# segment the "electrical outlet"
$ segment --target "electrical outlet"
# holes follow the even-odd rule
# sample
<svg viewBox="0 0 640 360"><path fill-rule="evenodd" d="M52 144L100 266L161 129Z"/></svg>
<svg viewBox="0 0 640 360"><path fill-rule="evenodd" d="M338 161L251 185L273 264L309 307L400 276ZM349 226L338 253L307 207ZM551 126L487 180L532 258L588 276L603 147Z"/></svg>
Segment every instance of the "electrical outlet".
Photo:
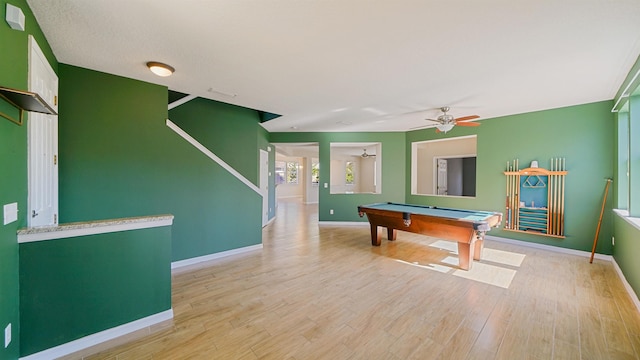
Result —
<svg viewBox="0 0 640 360"><path fill-rule="evenodd" d="M333 215L334 214L334 210L332 209L330 209L330 215Z"/></svg>
<svg viewBox="0 0 640 360"><path fill-rule="evenodd" d="M615 238L616 237L612 236L612 246L615 246Z"/></svg>
<svg viewBox="0 0 640 360"><path fill-rule="evenodd" d="M5 331L5 347L6 349L9 345L11 341L11 323L10 323L6 326Z"/></svg>

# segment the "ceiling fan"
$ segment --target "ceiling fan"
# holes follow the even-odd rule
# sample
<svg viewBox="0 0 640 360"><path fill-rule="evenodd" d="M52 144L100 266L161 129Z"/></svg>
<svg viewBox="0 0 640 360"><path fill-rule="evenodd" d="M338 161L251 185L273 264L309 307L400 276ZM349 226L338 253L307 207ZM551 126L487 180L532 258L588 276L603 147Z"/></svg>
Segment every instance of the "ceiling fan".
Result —
<svg viewBox="0 0 640 360"><path fill-rule="evenodd" d="M434 119L424 119L430 121L437 122L436 128L436 132L447 132L451 130L455 125L462 126L479 126L482 124L470 121L481 117L477 115L473 115L456 118L446 113L450 110L450 107L446 106L439 109L444 113Z"/></svg>
<svg viewBox="0 0 640 360"><path fill-rule="evenodd" d="M363 153L360 156L363 158L374 157L377 155L373 154L368 154L366 151L366 149L363 149Z"/></svg>

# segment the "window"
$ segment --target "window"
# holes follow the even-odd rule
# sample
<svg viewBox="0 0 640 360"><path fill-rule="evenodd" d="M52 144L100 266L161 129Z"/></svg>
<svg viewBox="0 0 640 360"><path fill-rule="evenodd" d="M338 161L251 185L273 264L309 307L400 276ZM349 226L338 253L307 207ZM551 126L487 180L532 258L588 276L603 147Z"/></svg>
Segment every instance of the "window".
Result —
<svg viewBox="0 0 640 360"><path fill-rule="evenodd" d="M287 172L286 180L287 178L287 183L292 184L297 184L298 182L298 163L296 162L287 162L286 166Z"/></svg>
<svg viewBox="0 0 640 360"><path fill-rule="evenodd" d="M319 175L320 165L318 162L314 162L312 163L311 174L311 180L312 184L319 184Z"/></svg>
<svg viewBox="0 0 640 360"><path fill-rule="evenodd" d="M633 92L626 105L622 107L618 113L617 120L617 134L618 138L617 159L617 174L616 178L617 196L615 205L618 209L627 210L625 213L634 218L640 218L640 146L637 146L638 142L633 140L637 138L636 134L640 128L640 117L637 111L640 107L640 87Z"/></svg>
<svg viewBox="0 0 640 360"><path fill-rule="evenodd" d="M276 161L275 164L275 181L276 185L281 184L298 184L298 162Z"/></svg>
<svg viewBox="0 0 640 360"><path fill-rule="evenodd" d="M348 161L347 160L345 167L345 184L349 185L353 185L354 183L354 162Z"/></svg>

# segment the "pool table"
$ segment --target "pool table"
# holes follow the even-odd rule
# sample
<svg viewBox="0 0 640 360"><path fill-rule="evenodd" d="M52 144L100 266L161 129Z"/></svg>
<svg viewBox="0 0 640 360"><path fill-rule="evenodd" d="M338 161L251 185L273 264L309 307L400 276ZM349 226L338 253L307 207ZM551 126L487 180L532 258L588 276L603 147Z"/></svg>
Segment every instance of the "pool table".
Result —
<svg viewBox="0 0 640 360"><path fill-rule="evenodd" d="M381 246L381 233L379 227L386 227L388 240L396 240L397 230L401 230L430 236L447 240L458 242L459 264L460 268L467 270L471 268L473 260L480 260L484 243L484 234L492 228L500 225L502 220L502 213L494 212L445 208L407 204L391 203L389 202L358 206L358 212L360 217L367 215L371 229L371 241L373 246Z"/></svg>

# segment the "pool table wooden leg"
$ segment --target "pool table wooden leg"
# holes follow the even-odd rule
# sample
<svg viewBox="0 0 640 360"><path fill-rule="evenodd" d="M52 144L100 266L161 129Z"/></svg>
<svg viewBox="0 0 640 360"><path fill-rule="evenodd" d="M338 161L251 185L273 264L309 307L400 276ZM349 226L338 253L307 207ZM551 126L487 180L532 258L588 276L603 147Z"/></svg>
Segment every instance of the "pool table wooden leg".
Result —
<svg viewBox="0 0 640 360"><path fill-rule="evenodd" d="M396 240L397 234L397 230L393 228L387 228L387 239L391 241Z"/></svg>
<svg viewBox="0 0 640 360"><path fill-rule="evenodd" d="M484 244L484 239L479 237L475 242L475 246L473 259L476 260L481 260L482 253Z"/></svg>
<svg viewBox="0 0 640 360"><path fill-rule="evenodd" d="M381 232L378 226L372 223L370 224L371 232L371 240L372 246L380 246L381 244Z"/></svg>
<svg viewBox="0 0 640 360"><path fill-rule="evenodd" d="M460 268L464 270L470 270L473 260L472 244L460 242L458 242L458 246L459 264Z"/></svg>

